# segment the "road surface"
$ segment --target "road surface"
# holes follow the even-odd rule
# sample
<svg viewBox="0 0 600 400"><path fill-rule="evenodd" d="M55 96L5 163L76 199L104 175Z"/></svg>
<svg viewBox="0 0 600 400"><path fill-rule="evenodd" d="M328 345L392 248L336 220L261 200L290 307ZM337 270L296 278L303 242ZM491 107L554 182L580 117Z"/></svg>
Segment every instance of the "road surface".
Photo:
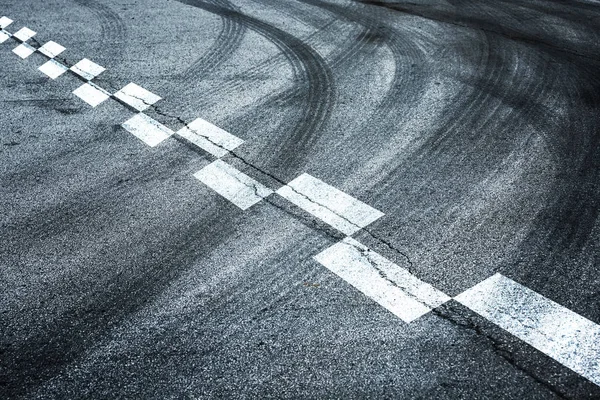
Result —
<svg viewBox="0 0 600 400"><path fill-rule="evenodd" d="M0 0L0 71L0 398L16 398L341 398L503 399L600 398L600 3L595 1L519 0L480 1L462 0L370 1L320 0Z"/></svg>

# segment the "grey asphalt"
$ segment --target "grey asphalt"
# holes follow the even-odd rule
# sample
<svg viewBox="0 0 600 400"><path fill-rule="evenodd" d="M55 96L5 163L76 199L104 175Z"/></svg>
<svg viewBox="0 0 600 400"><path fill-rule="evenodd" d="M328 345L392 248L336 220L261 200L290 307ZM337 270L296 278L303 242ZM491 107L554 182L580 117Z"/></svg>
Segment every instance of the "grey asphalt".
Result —
<svg viewBox="0 0 600 400"><path fill-rule="evenodd" d="M354 237L452 297L499 272L598 324L600 317L600 3L593 1L450 1L188 0L50 0L0 1L0 13L14 20L9 32L26 26L38 32L37 41L53 40L68 48L60 57L72 65L84 56L107 68L95 81L112 93L132 81L164 98L148 114L175 130L199 116L246 140L226 161L274 189L306 171L386 214ZM70 93L82 83L68 73L52 82L37 69L45 59L36 53L24 61L11 52L17 43L8 39L0 48L0 398L112 399L121 398L311 398L502 399L600 398L600 388L452 300L408 325L313 260L314 256L344 236L307 213L273 196L243 212L192 176L215 159L183 141L171 139L152 149L119 126L134 113L111 99L94 109Z"/></svg>

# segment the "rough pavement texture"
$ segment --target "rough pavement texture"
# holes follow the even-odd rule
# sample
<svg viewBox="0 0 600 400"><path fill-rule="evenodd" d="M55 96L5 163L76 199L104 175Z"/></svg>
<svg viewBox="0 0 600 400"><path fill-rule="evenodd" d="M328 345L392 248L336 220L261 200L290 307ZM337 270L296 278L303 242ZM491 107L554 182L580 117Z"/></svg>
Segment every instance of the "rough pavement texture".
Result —
<svg viewBox="0 0 600 400"><path fill-rule="evenodd" d="M84 56L107 68L95 81L112 93L132 81L163 97L151 115L173 129L200 116L246 141L227 162L275 189L306 171L387 214L356 236L361 242L453 297L498 272L600 324L600 3L592 1L453 1L129 0L0 0L0 14L12 17L11 33L24 25L36 31L39 43L52 39L68 49L59 57L73 64ZM37 53L23 61L12 53L14 40L0 44L0 364L0 397L5 398L470 398L600 398L600 388L452 301L409 325L403 322L315 262L312 257L342 237L306 213L273 197L243 212L192 177L214 158L174 139L151 149L119 126L134 114L113 100L92 108L70 93L82 83L67 74L52 82L37 69L45 60Z"/></svg>

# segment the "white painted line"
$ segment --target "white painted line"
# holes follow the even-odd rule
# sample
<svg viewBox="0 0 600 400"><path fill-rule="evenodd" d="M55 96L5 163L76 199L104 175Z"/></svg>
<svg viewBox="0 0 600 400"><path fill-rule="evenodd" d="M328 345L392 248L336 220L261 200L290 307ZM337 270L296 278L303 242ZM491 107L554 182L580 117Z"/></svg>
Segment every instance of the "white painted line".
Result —
<svg viewBox="0 0 600 400"><path fill-rule="evenodd" d="M5 16L4 16L0 18L0 29L3 29L10 25L13 21L13 20Z"/></svg>
<svg viewBox="0 0 600 400"><path fill-rule="evenodd" d="M60 76L68 70L68 68L62 64L53 59L51 59L41 66L38 69L52 79L55 79Z"/></svg>
<svg viewBox="0 0 600 400"><path fill-rule="evenodd" d="M399 266L377 253L372 251L352 238L348 237L342 241L330 247L313 258L321 264L367 296L407 323L411 322L451 299L451 298L413 275L407 270Z"/></svg>
<svg viewBox="0 0 600 400"><path fill-rule="evenodd" d="M23 43L13 49L13 52L21 58L24 59L28 57L36 51L33 47L26 43Z"/></svg>
<svg viewBox="0 0 600 400"><path fill-rule="evenodd" d="M143 111L161 99L161 97L152 93L145 89L139 86L134 83L130 83L124 87L116 93L114 95L115 97L129 105L135 109L139 111Z"/></svg>
<svg viewBox="0 0 600 400"><path fill-rule="evenodd" d="M171 130L143 113L139 113L121 125L122 127L144 142L149 146L154 147L175 133Z"/></svg>
<svg viewBox="0 0 600 400"><path fill-rule="evenodd" d="M7 33L3 31L0 31L0 43L3 43L10 38L10 35Z"/></svg>
<svg viewBox="0 0 600 400"><path fill-rule="evenodd" d="M24 27L12 35L23 42L24 42L28 40L32 37L36 35L36 32L35 32L30 29L26 27Z"/></svg>
<svg viewBox="0 0 600 400"><path fill-rule="evenodd" d="M45 55L50 58L53 58L57 56L62 53L65 49L63 46L53 41L49 41L37 50L44 55Z"/></svg>
<svg viewBox="0 0 600 400"><path fill-rule="evenodd" d="M193 175L203 183L228 200L238 207L244 210L259 202L264 198L273 193L273 191L250 177L221 160L216 160Z"/></svg>
<svg viewBox="0 0 600 400"><path fill-rule="evenodd" d="M384 215L383 213L371 207L341 191L308 174L304 173L285 186L279 189L277 193L291 202L347 235L351 235Z"/></svg>
<svg viewBox="0 0 600 400"><path fill-rule="evenodd" d="M95 107L105 101L110 97L109 93L97 86L91 83L86 83L72 92L81 99L93 107Z"/></svg>
<svg viewBox="0 0 600 400"><path fill-rule="evenodd" d="M104 71L105 71L105 68L93 62L86 58L84 58L76 64L70 68L74 73L84 78L85 79L90 80L94 78Z"/></svg>
<svg viewBox="0 0 600 400"><path fill-rule="evenodd" d="M177 134L211 154L217 157L224 157L228 152L233 150L244 142L243 140L212 124L200 118L198 118L177 132Z"/></svg>
<svg viewBox="0 0 600 400"><path fill-rule="evenodd" d="M600 326L535 292L500 274L496 274L468 290L457 296L456 300L555 360L598 385L600 385Z"/></svg>

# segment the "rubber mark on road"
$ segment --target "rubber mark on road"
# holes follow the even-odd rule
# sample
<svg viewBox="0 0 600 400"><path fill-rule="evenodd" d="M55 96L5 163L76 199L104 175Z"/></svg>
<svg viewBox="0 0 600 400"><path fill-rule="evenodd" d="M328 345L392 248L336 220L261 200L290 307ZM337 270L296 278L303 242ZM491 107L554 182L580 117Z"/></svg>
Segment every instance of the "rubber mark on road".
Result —
<svg viewBox="0 0 600 400"><path fill-rule="evenodd" d="M198 118L177 132L177 135L185 139L195 145L201 148L207 152L219 158L224 156L236 148L244 142L243 140L212 124L200 118Z"/></svg>
<svg viewBox="0 0 600 400"><path fill-rule="evenodd" d="M142 113L139 113L121 125L122 127L151 147L154 147L171 136L175 132L148 116Z"/></svg>
<svg viewBox="0 0 600 400"><path fill-rule="evenodd" d="M150 92L134 83L130 83L113 95L118 99L140 112L145 110L158 101L161 100L161 97Z"/></svg>
<svg viewBox="0 0 600 400"><path fill-rule="evenodd" d="M73 95L74 94L87 103L93 107L95 107L100 104L107 100L111 95L103 89L92 83L88 82L80 87L73 91Z"/></svg>
<svg viewBox="0 0 600 400"><path fill-rule="evenodd" d="M274 192L272 190L240 171L221 160L216 160L193 175L203 183L241 209L245 210L261 201L261 200Z"/></svg>
<svg viewBox="0 0 600 400"><path fill-rule="evenodd" d="M594 383L600 386L600 326L533 291L501 275L497 274L457 296L456 300ZM317 261L406 322L410 322L448 301L449 297L379 254L370 250L352 238L348 237L313 257ZM341 191L307 174L303 174L276 192L283 197L349 236L384 215L384 214ZM240 208L245 210L274 192L270 189L221 160L217 160L195 174L195 177ZM222 157L244 142L240 139L200 118L178 131L178 135L215 156ZM155 146L175 133L141 112L121 125L148 145ZM115 93L115 98L139 111L144 110L161 98L132 83ZM68 71L66 66L54 60L65 48L54 42L48 42L37 51L51 59L38 69L53 79ZM23 43L12 51L25 59L36 50L26 42L37 33L25 27L14 34L0 30L0 44L12 37ZM73 92L94 107L109 98L110 94L93 83L87 83ZM88 82L106 70L86 58L69 69ZM0 20L0 28L4 29L14 21L3 16Z"/></svg>
<svg viewBox="0 0 600 400"><path fill-rule="evenodd" d="M308 174L304 173L277 191L279 195L347 235L351 235L384 215L383 213L324 182Z"/></svg>
<svg viewBox="0 0 600 400"><path fill-rule="evenodd" d="M313 258L321 264L367 296L407 323L411 322L451 299L450 297L414 276L408 271L349 237L330 247Z"/></svg>
<svg viewBox="0 0 600 400"><path fill-rule="evenodd" d="M535 292L500 274L496 274L459 295L454 299L555 360L598 385L600 385L600 326Z"/></svg>

